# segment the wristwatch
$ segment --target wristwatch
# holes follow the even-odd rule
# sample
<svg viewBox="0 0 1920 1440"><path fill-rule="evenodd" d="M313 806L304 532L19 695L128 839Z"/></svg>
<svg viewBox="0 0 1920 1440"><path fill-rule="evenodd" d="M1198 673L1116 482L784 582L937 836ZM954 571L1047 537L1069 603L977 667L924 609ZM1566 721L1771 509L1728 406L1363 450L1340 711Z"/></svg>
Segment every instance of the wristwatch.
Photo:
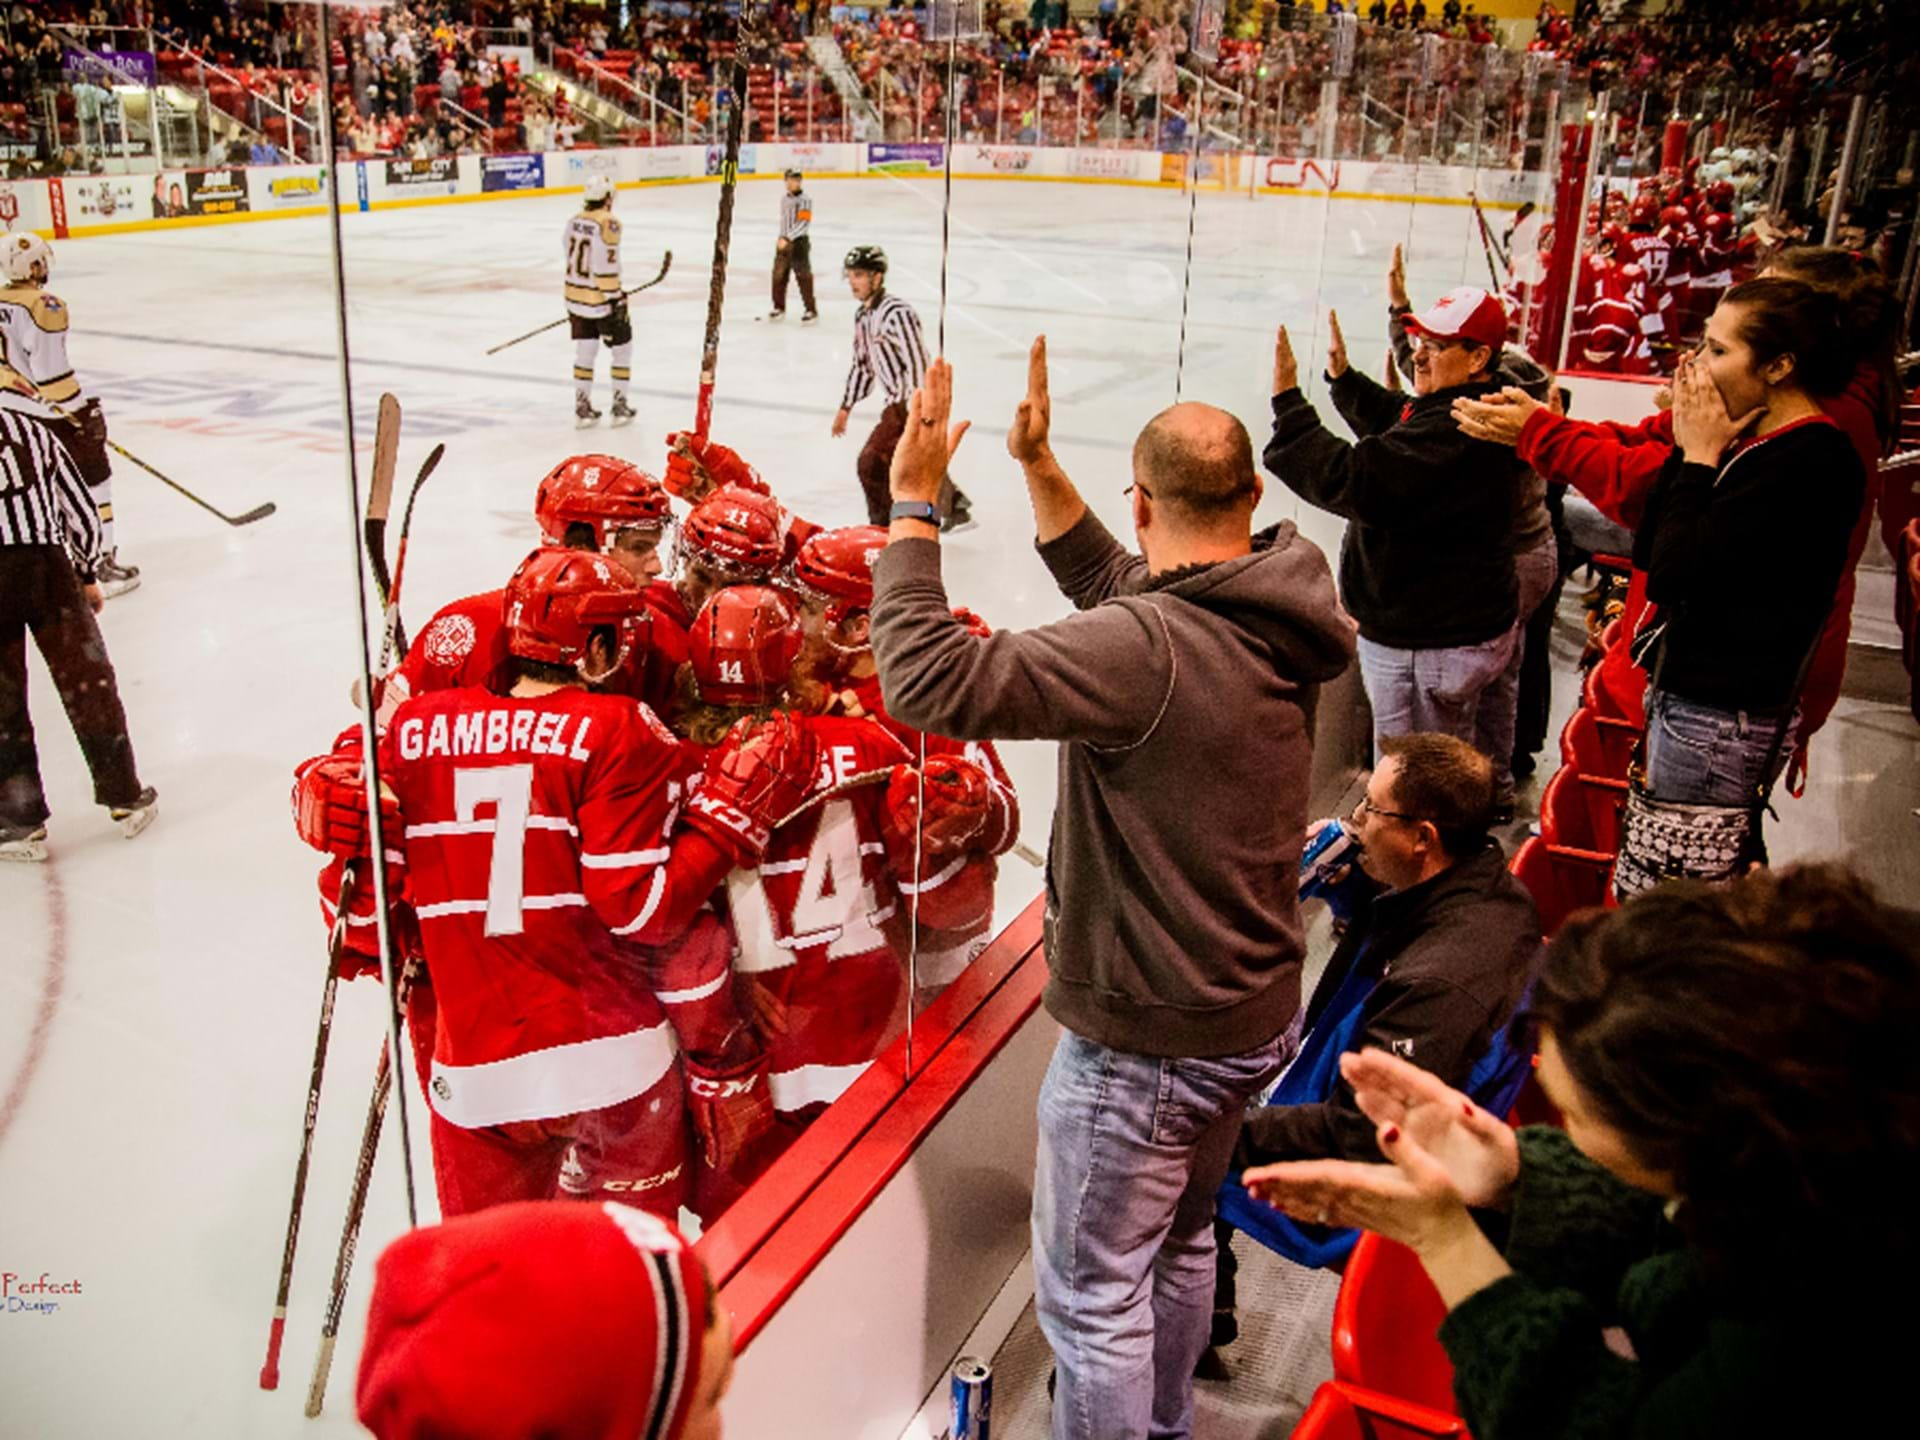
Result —
<svg viewBox="0 0 1920 1440"><path fill-rule="evenodd" d="M937 527L939 523L939 512L935 505L926 501L897 501L892 506L890 512L890 520L914 520L923 522Z"/></svg>

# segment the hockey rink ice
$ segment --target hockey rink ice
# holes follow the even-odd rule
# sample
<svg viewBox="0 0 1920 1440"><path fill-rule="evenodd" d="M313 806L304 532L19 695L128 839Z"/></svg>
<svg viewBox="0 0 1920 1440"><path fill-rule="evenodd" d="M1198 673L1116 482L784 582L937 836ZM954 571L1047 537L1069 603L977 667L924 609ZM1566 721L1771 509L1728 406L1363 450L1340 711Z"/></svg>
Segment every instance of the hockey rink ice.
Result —
<svg viewBox="0 0 1920 1440"><path fill-rule="evenodd" d="M0 867L0 1272L78 1284L47 1310L0 1313L0 1436L346 1436L373 1260L406 1220L391 1108L323 1420L300 1414L382 1024L377 986L341 987L278 1392L256 1386L274 1294L324 962L313 854L294 837L287 806L292 768L352 722L358 617L327 221L313 217L59 241L51 287L73 310L72 354L84 386L104 399L114 440L233 513L272 498L277 515L233 531L116 458L118 547L144 577L103 616L144 780L160 790L160 819L128 843L100 809L38 654L30 683L52 817L49 865ZM395 510L432 443L448 449L419 503L403 598L410 630L447 599L499 585L536 539L530 511L535 482L566 454L604 449L660 470L666 432L691 426L718 188L689 183L619 192L626 285L648 278L672 249L670 278L635 301L634 425L575 431L565 327L489 359L486 348L560 314L560 230L578 197L550 196L344 215L354 419L364 487L378 394L391 389L405 408ZM1125 537L1129 446L1142 423L1175 398L1189 201L1175 189L956 180L945 348L956 367L957 415L975 422L953 468L980 525L944 544L950 594L999 627L1037 624L1066 608L1035 556L1024 488L1003 444L1036 333L1050 337L1055 448L1092 506ZM745 182L738 193L713 433L758 466L790 509L829 526L864 520L853 461L881 403L864 401L842 441L828 436L849 360L852 311L838 259L852 243L880 243L893 261L890 287L918 305L931 347L938 332L942 188L937 178L810 182L820 324L764 323L779 185ZM1378 376L1385 351L1384 274L1394 242L1406 242L1415 301L1488 277L1467 207L1200 193L1181 393L1231 408L1264 443L1274 327L1285 322L1318 393L1329 304L1340 309L1354 362ZM1022 798L1024 845L1044 852L1051 811L1052 747L1004 746ZM1039 892L1040 871L1012 855L1002 862L999 923ZM422 1110L407 1067L422 1220L435 1218ZM1296 514L1295 500L1269 478L1262 523ZM1337 523L1311 514L1302 525L1335 558ZM595 403L611 398L602 354Z"/></svg>

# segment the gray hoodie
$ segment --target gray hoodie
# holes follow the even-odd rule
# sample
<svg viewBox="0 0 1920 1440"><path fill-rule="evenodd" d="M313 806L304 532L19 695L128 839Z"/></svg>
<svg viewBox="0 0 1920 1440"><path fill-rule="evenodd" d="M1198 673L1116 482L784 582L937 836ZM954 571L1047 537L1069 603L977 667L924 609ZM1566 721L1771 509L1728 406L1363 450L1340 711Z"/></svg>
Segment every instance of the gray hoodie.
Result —
<svg viewBox="0 0 1920 1440"><path fill-rule="evenodd" d="M1285 1029L1298 1005L1303 942L1297 902L1297 870L1306 824L1316 687L1343 672L1355 653L1355 625L1339 605L1326 557L1287 522L1259 535L1249 556L1154 576L1090 514L1039 552L1078 613L1037 629L974 637L950 613L935 542L891 543L874 566L873 644L887 710L908 725L955 739L1052 739L1060 742L1058 791L1047 869L1046 949L1051 972L1044 1003L1065 1027L1112 1048L1162 1057L1222 1056L1254 1049Z"/></svg>

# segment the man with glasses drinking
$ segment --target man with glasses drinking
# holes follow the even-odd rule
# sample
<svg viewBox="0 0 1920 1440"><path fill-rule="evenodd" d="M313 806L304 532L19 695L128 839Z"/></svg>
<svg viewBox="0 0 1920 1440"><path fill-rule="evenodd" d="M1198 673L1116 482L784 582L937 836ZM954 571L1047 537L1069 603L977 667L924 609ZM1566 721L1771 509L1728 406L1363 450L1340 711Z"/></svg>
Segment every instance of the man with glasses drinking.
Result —
<svg viewBox="0 0 1920 1440"><path fill-rule="evenodd" d="M1484 692L1504 682L1517 639L1518 596L1512 538L1522 483L1511 454L1463 434L1450 417L1454 398L1482 398L1500 388L1492 370L1507 334L1501 302L1484 290L1460 286L1405 322L1414 339L1412 398L1383 386L1350 365L1336 314L1329 312L1328 395L1357 438L1350 443L1328 430L1303 392L1285 326L1279 329L1274 360L1272 433L1262 458L1267 469L1303 499L1348 520L1338 575L1342 599L1359 626L1359 660L1373 715L1375 741L1421 731L1453 735L1504 761L1512 751L1514 712L1511 697L1500 714L1481 714Z"/></svg>
<svg viewBox="0 0 1920 1440"><path fill-rule="evenodd" d="M1251 1112L1242 1129L1233 1168L1315 1158L1378 1164L1377 1126L1360 1109L1338 1065L1341 1053L1384 1049L1436 1074L1448 1085L1466 1092L1475 1066L1512 1015L1540 949L1540 925L1532 897L1509 872L1501 845L1488 835L1495 771L1488 757L1451 735L1415 734L1383 740L1383 755L1346 826L1360 846L1358 863L1380 890L1356 908L1305 1009L1299 1057L1283 1088L1285 1100ZM1220 1347L1236 1336L1234 1264L1227 1233L1221 1233L1212 1341Z"/></svg>

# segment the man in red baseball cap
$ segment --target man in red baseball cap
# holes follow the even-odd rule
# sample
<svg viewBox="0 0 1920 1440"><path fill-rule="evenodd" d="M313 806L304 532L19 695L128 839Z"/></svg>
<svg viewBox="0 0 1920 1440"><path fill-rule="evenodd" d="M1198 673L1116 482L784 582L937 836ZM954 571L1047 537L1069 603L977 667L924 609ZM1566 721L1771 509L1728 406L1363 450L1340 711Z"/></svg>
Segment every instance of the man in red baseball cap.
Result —
<svg viewBox="0 0 1920 1440"><path fill-rule="evenodd" d="M358 1418L379 1440L527 1440L720 1440L719 1408L732 1374L732 1327L691 1247L673 1226L648 1213L612 1202L535 1201L504 1205L415 1230L391 1244L380 1258L357 1383Z"/></svg>
<svg viewBox="0 0 1920 1440"><path fill-rule="evenodd" d="M1476 287L1460 287L1406 322L1414 337L1413 396L1387 389L1350 364L1337 315L1329 312L1328 397L1357 438L1350 442L1331 432L1303 393L1286 328L1281 326L1275 348L1272 433L1263 455L1265 467L1302 498L1349 521L1339 571L1340 596L1359 627L1358 650L1377 740L1421 731L1449 734L1475 745L1504 765L1512 749L1514 709L1510 693L1501 707L1505 736L1483 734L1481 697L1504 681L1515 649L1518 596L1512 542L1522 479L1511 455L1461 433L1450 415L1456 397L1479 399L1500 388L1493 371L1507 332L1499 299Z"/></svg>

